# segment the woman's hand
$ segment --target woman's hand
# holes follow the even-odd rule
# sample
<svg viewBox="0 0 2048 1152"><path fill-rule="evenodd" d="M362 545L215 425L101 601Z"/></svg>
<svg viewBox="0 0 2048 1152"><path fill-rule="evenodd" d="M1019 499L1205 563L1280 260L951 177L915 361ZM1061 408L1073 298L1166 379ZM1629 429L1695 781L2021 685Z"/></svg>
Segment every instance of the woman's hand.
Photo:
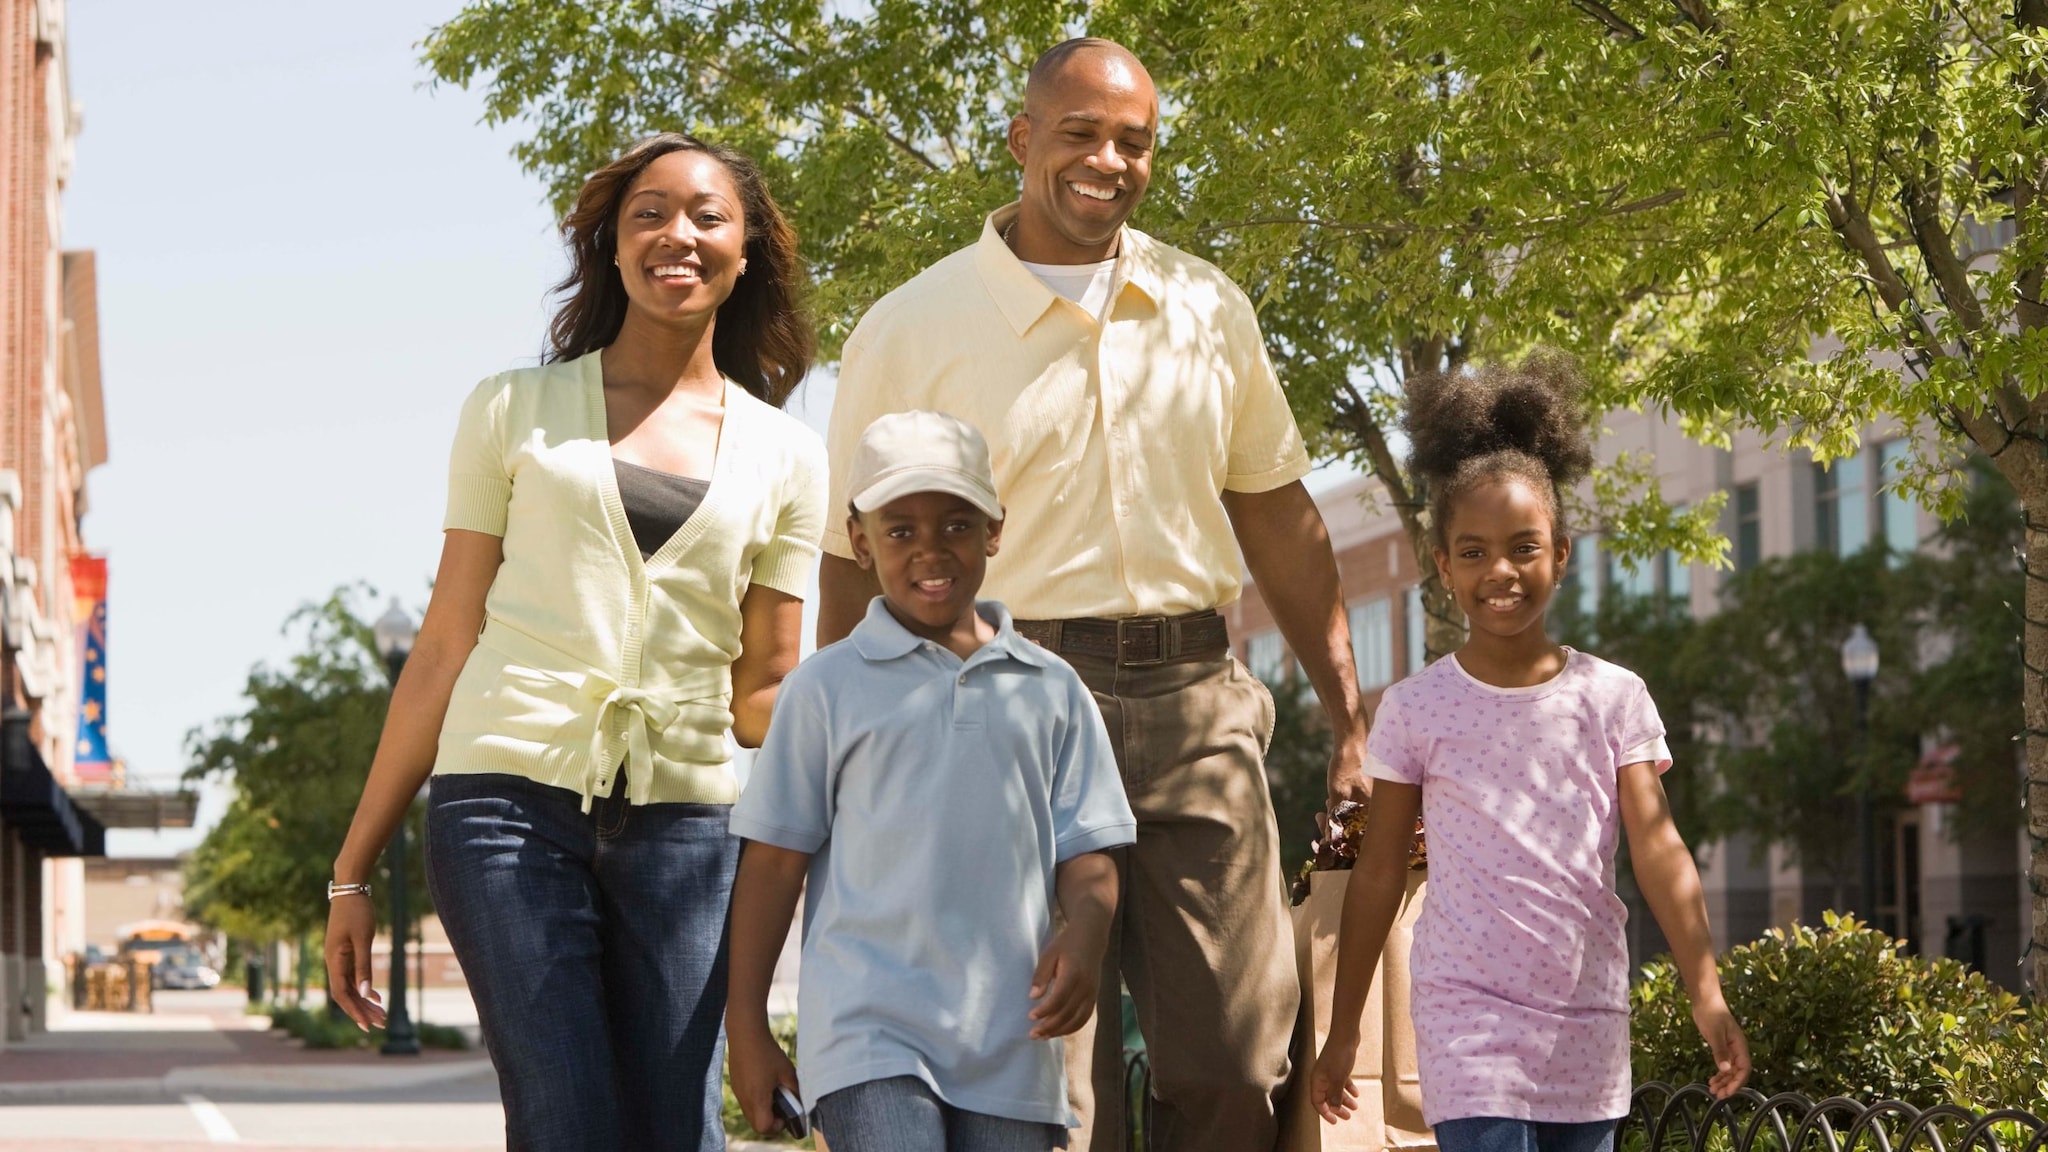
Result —
<svg viewBox="0 0 2048 1152"><path fill-rule="evenodd" d="M362 1028L381 1027L385 1024L385 1009L376 992L370 987L372 942L375 928L374 905L367 894L338 895L331 901L325 948L329 999Z"/></svg>
<svg viewBox="0 0 2048 1152"><path fill-rule="evenodd" d="M1693 1011L1695 1024L1711 1049L1717 1070L1707 1083L1711 1093L1716 1099L1727 1099L1743 1087L1751 1073L1751 1059L1745 1035L1724 1001L1717 996L1708 999L1695 1000Z"/></svg>
<svg viewBox="0 0 2048 1152"><path fill-rule="evenodd" d="M765 1029L732 1029L729 1022L727 1048L732 1091L750 1126L764 1136L783 1130L783 1122L773 1109L773 1092L778 1084L801 1098L795 1067L773 1035Z"/></svg>
<svg viewBox="0 0 2048 1152"><path fill-rule="evenodd" d="M1355 1035L1333 1031L1324 1044L1315 1061L1311 1083L1312 1100L1317 1112L1326 1123L1334 1124L1350 1118L1359 1102L1358 1094L1351 1077L1356 1061L1359 1038Z"/></svg>

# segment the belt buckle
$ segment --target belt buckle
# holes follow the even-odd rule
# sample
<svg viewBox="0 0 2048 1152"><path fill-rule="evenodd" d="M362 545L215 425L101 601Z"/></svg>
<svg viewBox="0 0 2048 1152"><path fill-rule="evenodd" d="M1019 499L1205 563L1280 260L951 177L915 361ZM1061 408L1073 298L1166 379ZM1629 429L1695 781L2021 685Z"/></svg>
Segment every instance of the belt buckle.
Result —
<svg viewBox="0 0 2048 1152"><path fill-rule="evenodd" d="M1167 621L1159 617L1145 618L1120 618L1116 620L1117 664L1129 667L1144 667L1162 664L1166 658L1166 635ZM1149 630L1151 637L1151 656L1139 657L1130 655L1133 644Z"/></svg>

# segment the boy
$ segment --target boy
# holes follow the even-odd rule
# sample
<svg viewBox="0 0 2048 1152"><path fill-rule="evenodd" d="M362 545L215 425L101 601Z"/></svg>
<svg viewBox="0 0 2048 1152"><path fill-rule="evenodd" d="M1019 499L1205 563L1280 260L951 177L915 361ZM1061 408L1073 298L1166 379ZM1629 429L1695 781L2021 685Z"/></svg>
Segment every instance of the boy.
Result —
<svg viewBox="0 0 2048 1152"><path fill-rule="evenodd" d="M913 411L883 416L864 432L851 463L849 534L858 564L875 573L883 592L848 639L821 650L782 683L771 729L730 824L747 841L733 894L728 1035L733 1089L754 1128L773 1131L775 1086L798 1090L797 1074L770 1034L766 1005L772 969L808 876L798 1020L805 1103L838 1152L1022 1152L1063 1146L1069 1124L1060 1041L1090 1018L1116 894L1116 868L1103 850L1131 843L1136 832L1104 725L1085 685L1065 662L1018 636L1003 605L975 600L1003 527L985 440L968 424L940 413Z"/></svg>

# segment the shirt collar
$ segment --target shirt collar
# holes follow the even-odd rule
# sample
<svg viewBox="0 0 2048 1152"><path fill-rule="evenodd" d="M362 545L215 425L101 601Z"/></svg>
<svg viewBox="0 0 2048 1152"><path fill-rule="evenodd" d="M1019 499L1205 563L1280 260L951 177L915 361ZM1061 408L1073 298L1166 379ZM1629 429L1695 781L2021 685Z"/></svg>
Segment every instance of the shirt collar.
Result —
<svg viewBox="0 0 2048 1152"><path fill-rule="evenodd" d="M1002 231L1015 222L1021 205L1013 203L988 215L976 248L976 268L998 308L1020 337L1034 325L1060 298L1024 265L1002 239ZM1111 300L1118 298L1126 285L1140 291L1155 307L1160 301L1163 282L1154 240L1138 231L1124 225L1119 240L1117 268L1111 286Z"/></svg>
<svg viewBox="0 0 2048 1152"><path fill-rule="evenodd" d="M870 662L883 662L900 658L925 645L927 641L906 629L887 608L885 598L878 596L871 600L867 613L851 634L850 639L861 656ZM1047 654L1016 631L1012 617L1004 605L995 600L977 600L976 607L981 616L996 627L997 635L974 654L971 660L977 662L997 656L1006 656L1036 667L1047 667Z"/></svg>

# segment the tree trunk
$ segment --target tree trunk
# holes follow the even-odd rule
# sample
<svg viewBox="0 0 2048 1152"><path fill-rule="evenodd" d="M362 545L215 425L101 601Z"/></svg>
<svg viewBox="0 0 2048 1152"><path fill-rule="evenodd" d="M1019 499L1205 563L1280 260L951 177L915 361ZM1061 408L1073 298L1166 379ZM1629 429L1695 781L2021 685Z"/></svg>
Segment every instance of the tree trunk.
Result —
<svg viewBox="0 0 2048 1152"><path fill-rule="evenodd" d="M2029 853L2028 882L2033 918L2032 937L2021 960L2036 998L2048 993L2048 477L2032 476L2030 486L2018 490L2025 517L2025 550L2021 558L2025 577L2023 649L2024 654L2023 703L2025 722L2025 808Z"/></svg>

